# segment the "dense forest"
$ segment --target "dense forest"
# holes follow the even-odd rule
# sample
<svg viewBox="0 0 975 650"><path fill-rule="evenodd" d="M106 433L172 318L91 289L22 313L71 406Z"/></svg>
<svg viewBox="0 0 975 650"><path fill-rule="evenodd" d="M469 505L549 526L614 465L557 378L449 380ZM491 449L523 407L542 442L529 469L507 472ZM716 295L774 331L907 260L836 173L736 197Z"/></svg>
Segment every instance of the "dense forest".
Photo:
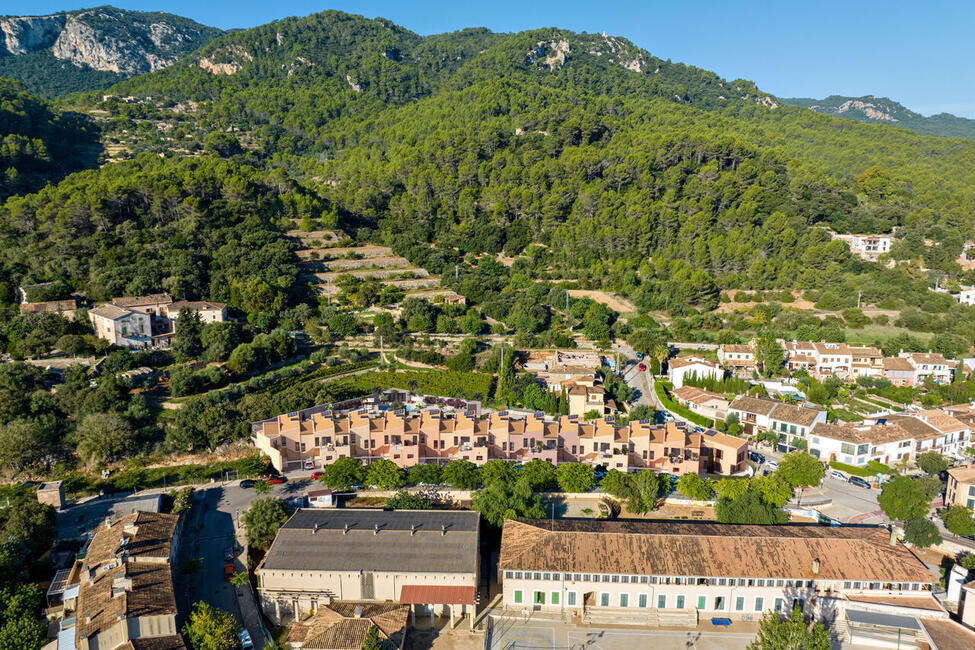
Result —
<svg viewBox="0 0 975 650"><path fill-rule="evenodd" d="M22 84L0 77L0 198L34 190L49 181L58 179L71 172L93 163L97 152L97 132L88 119L81 115L57 111L48 103L28 93Z"/></svg>

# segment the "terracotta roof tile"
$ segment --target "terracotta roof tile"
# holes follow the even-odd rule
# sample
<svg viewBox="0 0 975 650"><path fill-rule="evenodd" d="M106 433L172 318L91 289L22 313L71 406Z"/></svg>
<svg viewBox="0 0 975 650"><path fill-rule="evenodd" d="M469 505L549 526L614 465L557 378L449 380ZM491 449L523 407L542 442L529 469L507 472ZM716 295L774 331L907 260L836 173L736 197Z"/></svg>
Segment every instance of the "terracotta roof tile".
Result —
<svg viewBox="0 0 975 650"><path fill-rule="evenodd" d="M802 579L866 580L931 583L935 579L926 566L903 545L889 546L889 532L882 528L826 527L814 525L751 526L693 522L542 520L517 521L506 520L503 529L499 569L572 571L614 574L671 575L710 577L764 577ZM813 562L820 559L820 573L812 574Z"/></svg>
<svg viewBox="0 0 975 650"><path fill-rule="evenodd" d="M475 586L425 585L403 585L399 599L401 603L408 604L475 604Z"/></svg>
<svg viewBox="0 0 975 650"><path fill-rule="evenodd" d="M958 623L951 620L926 618L920 618L919 621L933 644L933 650L970 650L975 647L975 633Z"/></svg>

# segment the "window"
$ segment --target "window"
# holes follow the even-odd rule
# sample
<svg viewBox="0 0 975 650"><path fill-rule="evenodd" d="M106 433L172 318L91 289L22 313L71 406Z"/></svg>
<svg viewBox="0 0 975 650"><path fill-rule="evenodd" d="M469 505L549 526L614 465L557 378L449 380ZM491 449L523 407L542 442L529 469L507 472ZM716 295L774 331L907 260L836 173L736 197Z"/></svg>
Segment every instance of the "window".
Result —
<svg viewBox="0 0 975 650"><path fill-rule="evenodd" d="M533 598L533 603L537 605L545 605L545 593L541 591L535 591Z"/></svg>
<svg viewBox="0 0 975 650"><path fill-rule="evenodd" d="M725 596L714 596L714 609L718 611L725 609Z"/></svg>
<svg viewBox="0 0 975 650"><path fill-rule="evenodd" d="M781 612L782 610L783 603L783 599L781 598L775 598L774 603L774 610L777 612Z"/></svg>
<svg viewBox="0 0 975 650"><path fill-rule="evenodd" d="M737 596L735 602L735 611L744 611L745 602L745 598L742 596Z"/></svg>
<svg viewBox="0 0 975 650"><path fill-rule="evenodd" d="M666 604L667 598L666 594L659 594L657 600L657 609L666 609Z"/></svg>
<svg viewBox="0 0 975 650"><path fill-rule="evenodd" d="M754 611L759 612L763 611L764 607L764 599L761 597L755 597Z"/></svg>
<svg viewBox="0 0 975 650"><path fill-rule="evenodd" d="M676 598L676 608L679 609L683 609L685 606L685 596L683 595L677 595Z"/></svg>
<svg viewBox="0 0 975 650"><path fill-rule="evenodd" d="M608 607L610 603L610 594L607 592L601 592L600 595L600 606L604 607Z"/></svg>
<svg viewBox="0 0 975 650"><path fill-rule="evenodd" d="M845 454L850 455L854 454L855 450L855 446L850 443L841 443L841 453Z"/></svg>
<svg viewBox="0 0 975 650"><path fill-rule="evenodd" d="M616 575L612 575L611 578L612 582L615 583L619 582L620 578L620 576Z"/></svg>
<svg viewBox="0 0 975 650"><path fill-rule="evenodd" d="M608 575L603 575L601 579L602 582L609 582L610 580L610 576ZM613 577L617 577L619 576L615 576Z"/></svg>
<svg viewBox="0 0 975 650"><path fill-rule="evenodd" d="M505 578L513 578L513 571L505 571Z"/></svg>
<svg viewBox="0 0 975 650"><path fill-rule="evenodd" d="M514 601L517 605L523 603L523 591L521 590L514 590Z"/></svg>
<svg viewBox="0 0 975 650"><path fill-rule="evenodd" d="M698 596L697 603L697 607L695 607L699 610L703 610L706 609L706 596L701 595L703 596Z"/></svg>
<svg viewBox="0 0 975 650"><path fill-rule="evenodd" d="M629 594L625 593L621 593L619 596L619 607L624 608L629 606Z"/></svg>
<svg viewBox="0 0 975 650"><path fill-rule="evenodd" d="M560 605L560 592L556 591L550 592L550 605Z"/></svg>
<svg viewBox="0 0 975 650"><path fill-rule="evenodd" d="M540 580L541 578L541 573L537 572L533 574L533 578L536 580Z"/></svg>
<svg viewBox="0 0 975 650"><path fill-rule="evenodd" d="M523 576L522 572L518 571L514 574L515 579L522 579Z"/></svg>
<svg viewBox="0 0 975 650"><path fill-rule="evenodd" d="M544 573L542 579L547 581L552 579L551 574L549 573Z"/></svg>
<svg viewBox="0 0 975 650"><path fill-rule="evenodd" d="M648 594L642 593L638 595L638 607L642 608L646 608L648 605Z"/></svg>
<svg viewBox="0 0 975 650"><path fill-rule="evenodd" d="M566 605L570 606L576 606L577 592L571 591L566 593Z"/></svg>

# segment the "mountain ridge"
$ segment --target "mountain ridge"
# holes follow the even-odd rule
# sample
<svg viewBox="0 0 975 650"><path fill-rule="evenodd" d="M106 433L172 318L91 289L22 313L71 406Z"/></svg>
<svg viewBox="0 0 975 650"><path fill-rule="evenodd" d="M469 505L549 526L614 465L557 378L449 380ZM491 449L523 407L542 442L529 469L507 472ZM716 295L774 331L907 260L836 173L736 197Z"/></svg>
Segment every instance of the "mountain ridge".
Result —
<svg viewBox="0 0 975 650"><path fill-rule="evenodd" d="M975 139L975 120L956 116L949 113L941 113L930 116L924 116L907 108L900 103L889 98L867 95L857 97L837 95L832 95L820 100L812 98L780 98L782 102L806 108L825 114L866 123L886 124L908 129L920 134L944 137L960 137L968 139Z"/></svg>
<svg viewBox="0 0 975 650"><path fill-rule="evenodd" d="M134 75L150 72L169 66L224 32L177 15L161 12L144 12L123 10L107 5L88 9L81 9L36 16L0 16L0 74L21 81L33 92L43 96L52 97L72 92L98 89Z"/></svg>

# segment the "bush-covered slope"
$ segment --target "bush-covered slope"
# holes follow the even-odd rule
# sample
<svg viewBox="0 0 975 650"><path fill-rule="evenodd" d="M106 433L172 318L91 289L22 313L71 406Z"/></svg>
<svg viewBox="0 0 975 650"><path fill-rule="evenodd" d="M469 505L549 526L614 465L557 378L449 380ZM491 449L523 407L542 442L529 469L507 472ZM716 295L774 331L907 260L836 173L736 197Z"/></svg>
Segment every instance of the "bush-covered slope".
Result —
<svg viewBox="0 0 975 650"><path fill-rule="evenodd" d="M60 113L46 102L29 94L21 83L0 77L0 198L16 193L30 191L51 180L89 164L97 153L95 130L86 118L80 115Z"/></svg>

